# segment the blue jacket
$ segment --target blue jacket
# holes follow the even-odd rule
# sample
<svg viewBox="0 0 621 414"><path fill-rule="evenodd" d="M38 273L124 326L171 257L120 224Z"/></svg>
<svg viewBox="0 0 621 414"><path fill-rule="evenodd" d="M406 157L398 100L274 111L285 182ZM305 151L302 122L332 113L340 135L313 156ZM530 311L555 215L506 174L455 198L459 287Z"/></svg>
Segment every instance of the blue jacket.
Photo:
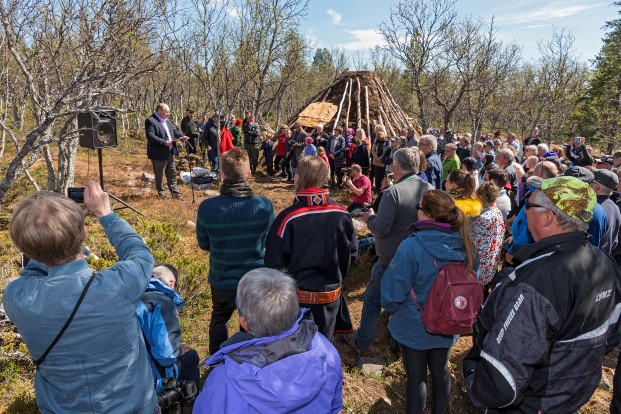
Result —
<svg viewBox="0 0 621 414"><path fill-rule="evenodd" d="M337 413L343 408L342 391L342 368L339 354L330 342L318 332L315 324L309 320L302 321L302 314L292 327L278 336L254 338L223 347L206 361L207 365L213 367L194 405L193 414L222 413L233 414L268 413L305 413L314 414Z"/></svg>
<svg viewBox="0 0 621 414"><path fill-rule="evenodd" d="M414 288L419 305L423 309L429 292L438 274L438 270L434 264L434 258L440 268L448 262L463 262L467 257L458 231L447 233L436 230L421 230L405 239L400 245L395 255L382 278L381 291L381 306L391 314L388 327L394 339L409 348L420 350L439 348L450 348L456 341L459 336L433 335L426 332L421 317L421 313L417 308L409 289Z"/></svg>
<svg viewBox="0 0 621 414"><path fill-rule="evenodd" d="M153 268L153 257L141 237L123 220L112 213L99 219L107 236L121 260L108 269L102 270L94 279L75 317L62 337L36 371L35 382L36 397L39 410L44 413L152 413L157 404L147 353L138 321L135 315L135 306L144 292ZM4 292L3 301L6 312L21 334L33 359L39 359L62 328L93 272L88 266L85 259L49 268L32 260L17 279L9 283Z"/></svg>
<svg viewBox="0 0 621 414"><path fill-rule="evenodd" d="M149 282L146 291L142 296L142 300L136 304L136 315L140 323L144 337L149 346L149 360L154 380L156 391L160 392L164 390L163 380L167 378L178 378L177 358L181 353L181 329L178 318L178 310L185 306L183 299L172 289L167 285L156 279L152 278Z"/></svg>
<svg viewBox="0 0 621 414"><path fill-rule="evenodd" d="M429 184L433 185L437 189L442 189L443 175L443 171L442 164L441 160L439 156L436 152L432 152L426 155L428 167L425 173L428 179Z"/></svg>

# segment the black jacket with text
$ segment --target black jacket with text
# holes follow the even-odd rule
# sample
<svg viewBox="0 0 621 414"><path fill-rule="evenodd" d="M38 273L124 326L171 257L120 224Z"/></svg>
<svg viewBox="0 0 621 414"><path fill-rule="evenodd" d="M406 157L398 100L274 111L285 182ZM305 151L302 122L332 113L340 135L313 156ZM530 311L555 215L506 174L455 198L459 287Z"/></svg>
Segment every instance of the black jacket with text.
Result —
<svg viewBox="0 0 621 414"><path fill-rule="evenodd" d="M520 246L515 255L521 264L504 277L492 292L478 314L473 333L473 348L464 361L467 390L474 405L481 408L490 408L509 413L565 413L574 412L587 402L600 382L603 358L618 342L618 322L621 311L621 271L613 260L588 242L586 233L572 232L548 237L530 245Z"/></svg>

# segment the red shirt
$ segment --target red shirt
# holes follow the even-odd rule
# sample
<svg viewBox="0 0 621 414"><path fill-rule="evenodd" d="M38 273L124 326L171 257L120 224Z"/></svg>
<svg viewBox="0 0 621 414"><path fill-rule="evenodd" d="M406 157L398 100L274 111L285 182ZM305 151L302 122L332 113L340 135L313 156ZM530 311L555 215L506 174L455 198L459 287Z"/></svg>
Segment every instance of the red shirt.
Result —
<svg viewBox="0 0 621 414"><path fill-rule="evenodd" d="M278 136L278 143L276 153L277 156L285 156L286 146L286 142L287 138L285 134L283 133Z"/></svg>
<svg viewBox="0 0 621 414"><path fill-rule="evenodd" d="M365 175L361 175L358 179L352 179L353 186L359 189L365 189L361 195L357 195L354 193L352 193L353 197L353 203L361 204L364 203L368 203L368 204L372 203L372 195L371 182L369 178Z"/></svg>

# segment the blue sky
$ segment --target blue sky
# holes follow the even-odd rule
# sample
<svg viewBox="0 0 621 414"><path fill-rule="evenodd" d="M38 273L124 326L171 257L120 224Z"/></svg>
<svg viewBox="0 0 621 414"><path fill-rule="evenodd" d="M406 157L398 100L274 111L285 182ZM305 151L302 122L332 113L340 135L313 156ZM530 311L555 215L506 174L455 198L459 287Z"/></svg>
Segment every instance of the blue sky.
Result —
<svg viewBox="0 0 621 414"><path fill-rule="evenodd" d="M523 59L536 59L539 55L537 43L540 39L546 41L550 39L553 27L568 29L575 36L574 49L580 59L585 62L595 57L600 49L604 32L602 28L606 21L617 18L617 8L612 5L612 1L584 0L513 0L509 2L482 0L457 0L457 6L460 16L471 15L489 21L494 17L497 28L497 38L507 43L513 41L523 47ZM309 18L303 23L304 31L315 47L342 48L348 52L365 51L381 43L382 38L376 31L378 25L388 17L390 5L397 2L392 0L309 0Z"/></svg>

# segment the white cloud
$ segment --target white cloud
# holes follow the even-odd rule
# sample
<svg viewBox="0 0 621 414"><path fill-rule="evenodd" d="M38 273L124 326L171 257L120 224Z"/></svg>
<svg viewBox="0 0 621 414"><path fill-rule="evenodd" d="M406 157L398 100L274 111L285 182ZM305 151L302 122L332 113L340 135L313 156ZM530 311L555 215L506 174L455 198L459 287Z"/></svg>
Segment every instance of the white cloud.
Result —
<svg viewBox="0 0 621 414"><path fill-rule="evenodd" d="M240 13L238 8L232 7L234 8L229 8L227 9L227 13L230 17L234 18L238 18L240 17Z"/></svg>
<svg viewBox="0 0 621 414"><path fill-rule="evenodd" d="M533 8L528 11L520 12L515 12L505 16L498 16L497 22L501 23L516 24L532 23L560 19L576 15L587 10L601 6L604 3L578 4L570 4L566 1L555 1L538 8Z"/></svg>
<svg viewBox="0 0 621 414"><path fill-rule="evenodd" d="M337 46L346 50L365 50L371 48L373 48L378 45L383 45L384 43L383 36L374 29L366 29L362 30L343 30L344 33L350 36L353 40L337 45Z"/></svg>
<svg viewBox="0 0 621 414"><path fill-rule="evenodd" d="M327 9L326 12L330 17L331 19L331 23L334 24L338 24L340 23L342 19L342 15L335 10L333 9Z"/></svg>

